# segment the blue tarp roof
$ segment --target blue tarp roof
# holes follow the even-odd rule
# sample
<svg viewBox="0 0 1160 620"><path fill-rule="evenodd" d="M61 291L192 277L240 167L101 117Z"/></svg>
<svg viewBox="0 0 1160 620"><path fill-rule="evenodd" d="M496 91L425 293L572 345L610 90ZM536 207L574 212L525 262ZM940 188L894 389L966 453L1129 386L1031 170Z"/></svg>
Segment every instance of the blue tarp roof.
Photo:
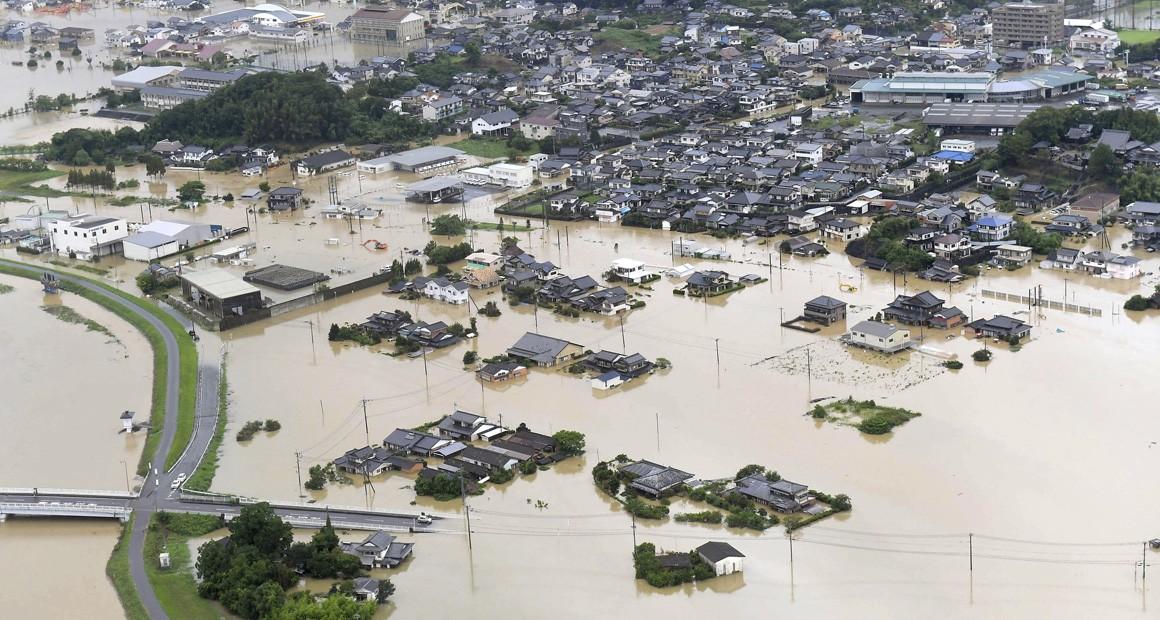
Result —
<svg viewBox="0 0 1160 620"><path fill-rule="evenodd" d="M942 150L933 154L933 158L959 162L967 162L973 160L974 155L971 153L956 151Z"/></svg>

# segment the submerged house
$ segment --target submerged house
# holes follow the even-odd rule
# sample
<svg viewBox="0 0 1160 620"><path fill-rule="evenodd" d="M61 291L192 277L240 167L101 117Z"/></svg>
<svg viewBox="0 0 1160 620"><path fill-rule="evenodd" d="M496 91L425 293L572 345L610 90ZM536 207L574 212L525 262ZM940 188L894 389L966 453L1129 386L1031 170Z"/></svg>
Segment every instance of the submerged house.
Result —
<svg viewBox="0 0 1160 620"><path fill-rule="evenodd" d="M997 315L990 319L980 319L967 324L975 333L979 337L991 337L1006 340L1019 340L1030 335L1032 326L1018 319L1003 315Z"/></svg>
<svg viewBox="0 0 1160 620"><path fill-rule="evenodd" d="M583 347L575 343L530 332L526 332L517 342L507 349L506 353L510 356L534 365L544 367L552 367L579 357L584 353Z"/></svg>
<svg viewBox="0 0 1160 620"><path fill-rule="evenodd" d="M644 460L622 466L618 471L630 478L629 486L638 491L649 496L656 498L676 492L689 480L693 478L693 474L674 468Z"/></svg>
<svg viewBox="0 0 1160 620"><path fill-rule="evenodd" d="M737 485L734 491L739 494L755 501L772 507L779 512L788 513L798 512L815 502L814 496L809 493L807 486L782 479L771 481L763 474L753 474L737 481Z"/></svg>
<svg viewBox="0 0 1160 620"><path fill-rule="evenodd" d="M343 552L359 558L362 565L369 568L395 568L410 556L414 547L414 543L405 543L397 541L396 537L382 530L370 534L360 542L355 543L347 542L342 544L341 548Z"/></svg>

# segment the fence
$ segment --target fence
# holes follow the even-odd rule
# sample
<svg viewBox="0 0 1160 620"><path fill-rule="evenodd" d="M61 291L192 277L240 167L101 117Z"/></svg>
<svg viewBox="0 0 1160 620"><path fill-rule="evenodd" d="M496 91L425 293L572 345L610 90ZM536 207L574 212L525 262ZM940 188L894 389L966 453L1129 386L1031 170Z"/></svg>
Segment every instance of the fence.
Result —
<svg viewBox="0 0 1160 620"><path fill-rule="evenodd" d="M982 296L987 298L1018 303L1022 305L1039 306L1047 309L1078 313L1096 317L1102 317L1102 310L1098 308L1056 301L1035 297L1030 297L1023 295L1007 293L989 290L982 290Z"/></svg>

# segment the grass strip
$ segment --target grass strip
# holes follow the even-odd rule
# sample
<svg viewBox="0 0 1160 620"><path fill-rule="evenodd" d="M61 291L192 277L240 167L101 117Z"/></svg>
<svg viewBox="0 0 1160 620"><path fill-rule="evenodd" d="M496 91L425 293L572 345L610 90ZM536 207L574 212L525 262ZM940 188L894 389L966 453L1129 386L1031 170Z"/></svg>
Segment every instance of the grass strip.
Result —
<svg viewBox="0 0 1160 620"><path fill-rule="evenodd" d="M198 466L183 486L185 489L199 491L209 491L218 468L220 447L222 443L227 422L229 401L228 394L227 364L224 358L220 370L217 419L213 436L210 441L206 453Z"/></svg>
<svg viewBox="0 0 1160 620"><path fill-rule="evenodd" d="M200 596L192 570L193 563L188 543L190 538L204 535L221 528L223 523L216 516L205 515L168 513L164 516L155 513L146 534L144 549L146 574L162 607L171 618L194 619L216 619L226 617L212 602ZM161 568L158 557L161 552L169 552L170 568Z"/></svg>
<svg viewBox="0 0 1160 620"><path fill-rule="evenodd" d="M121 533L106 566L106 573L113 585L128 620L149 620L149 616L142 603L132 582L129 566L128 545L128 534L131 530L133 522L133 517L123 525Z"/></svg>

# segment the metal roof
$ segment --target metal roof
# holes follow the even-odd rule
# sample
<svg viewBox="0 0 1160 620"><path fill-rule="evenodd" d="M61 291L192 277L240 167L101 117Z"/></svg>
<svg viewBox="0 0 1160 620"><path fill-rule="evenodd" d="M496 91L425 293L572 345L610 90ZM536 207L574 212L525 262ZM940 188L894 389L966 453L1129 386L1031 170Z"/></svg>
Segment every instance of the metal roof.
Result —
<svg viewBox="0 0 1160 620"><path fill-rule="evenodd" d="M454 158L464 154L462 150L441 146L427 146L402 152L387 156L388 160L399 165L408 166L421 166L428 163L450 158Z"/></svg>
<svg viewBox="0 0 1160 620"><path fill-rule="evenodd" d="M195 287L214 297L225 299L256 292L260 292L260 290L233 274L223 269L216 268L197 271L187 271L180 277Z"/></svg>
<svg viewBox="0 0 1160 620"><path fill-rule="evenodd" d="M933 103L924 116L923 121L928 126L991 127L1014 128L1041 105L1017 103Z"/></svg>

